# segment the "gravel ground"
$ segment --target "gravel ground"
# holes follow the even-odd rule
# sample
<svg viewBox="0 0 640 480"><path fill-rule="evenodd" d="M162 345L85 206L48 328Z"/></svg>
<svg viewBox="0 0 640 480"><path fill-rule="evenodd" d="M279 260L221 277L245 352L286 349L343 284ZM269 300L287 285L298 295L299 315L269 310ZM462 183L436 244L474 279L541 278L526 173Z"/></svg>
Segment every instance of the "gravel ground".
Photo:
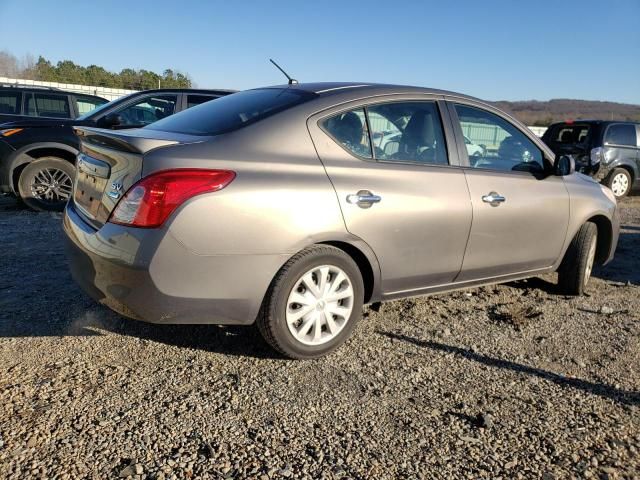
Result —
<svg viewBox="0 0 640 480"><path fill-rule="evenodd" d="M326 359L305 362L287 361L271 353L254 329L207 326L156 326L125 320L88 299L72 282L65 267L59 215L27 212L6 199L0 199L0 231L4 249L0 261L0 478L188 478L356 478L544 478L640 478L640 196L622 201L623 228L616 261L595 273L587 296L571 299L554 293L554 275L499 286L383 304L379 311L367 310L351 341Z"/></svg>

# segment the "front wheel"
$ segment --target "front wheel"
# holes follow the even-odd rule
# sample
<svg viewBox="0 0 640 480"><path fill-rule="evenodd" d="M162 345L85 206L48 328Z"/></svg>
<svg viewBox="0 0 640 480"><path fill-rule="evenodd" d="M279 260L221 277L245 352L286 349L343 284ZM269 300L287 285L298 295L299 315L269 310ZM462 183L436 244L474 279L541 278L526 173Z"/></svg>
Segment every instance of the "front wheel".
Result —
<svg viewBox="0 0 640 480"><path fill-rule="evenodd" d="M62 211L65 205L71 196L75 171L74 166L69 162L63 159L55 157L44 157L35 160L28 164L21 172L18 183L18 188L21 199L30 208L41 211Z"/></svg>
<svg viewBox="0 0 640 480"><path fill-rule="evenodd" d="M362 277L358 267L351 257L341 250L327 245L316 245L303 250L290 259L280 270L273 281L266 295L257 322L258 328L264 338L272 347L288 357L298 359L309 359L324 356L339 347L350 335L361 316L364 289Z"/></svg>
<svg viewBox="0 0 640 480"><path fill-rule="evenodd" d="M558 270L558 282L560 290L565 294L570 295L582 295L585 291L587 285L590 278L595 258L597 243L597 226L593 223L587 222L580 229L573 239Z"/></svg>
<svg viewBox="0 0 640 480"><path fill-rule="evenodd" d="M629 192L631 190L632 178L630 174L626 169L622 168L615 168L608 177L606 181L606 185L611 189L616 197L619 198L625 197Z"/></svg>

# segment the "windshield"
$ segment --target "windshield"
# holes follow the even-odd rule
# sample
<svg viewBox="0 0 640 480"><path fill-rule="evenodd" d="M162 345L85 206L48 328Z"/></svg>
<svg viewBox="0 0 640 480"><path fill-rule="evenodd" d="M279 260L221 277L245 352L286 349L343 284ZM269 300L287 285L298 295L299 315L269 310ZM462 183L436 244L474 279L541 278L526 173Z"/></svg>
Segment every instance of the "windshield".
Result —
<svg viewBox="0 0 640 480"><path fill-rule="evenodd" d="M103 104L92 110L78 117L77 116L77 120L86 120L93 117L106 110L112 107L116 104L121 102L126 99L136 94L134 93L111 101Z"/></svg>
<svg viewBox="0 0 640 480"><path fill-rule="evenodd" d="M288 88L264 88L240 92L196 106L154 123L144 128L194 135L217 135L238 129L317 97L314 93Z"/></svg>

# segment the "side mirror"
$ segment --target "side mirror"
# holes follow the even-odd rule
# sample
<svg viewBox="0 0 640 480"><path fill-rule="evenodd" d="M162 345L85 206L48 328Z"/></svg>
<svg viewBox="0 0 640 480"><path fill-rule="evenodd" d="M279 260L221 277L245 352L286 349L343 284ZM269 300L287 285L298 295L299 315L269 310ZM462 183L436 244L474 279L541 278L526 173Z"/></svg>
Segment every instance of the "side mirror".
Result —
<svg viewBox="0 0 640 480"><path fill-rule="evenodd" d="M569 175L575 172L575 159L571 156L566 155L562 155L556 158L554 168L554 172L556 176L564 176Z"/></svg>
<svg viewBox="0 0 640 480"><path fill-rule="evenodd" d="M116 126L121 125L123 121L122 116L116 113L111 113L102 118L98 122L98 126L102 128L112 128Z"/></svg>

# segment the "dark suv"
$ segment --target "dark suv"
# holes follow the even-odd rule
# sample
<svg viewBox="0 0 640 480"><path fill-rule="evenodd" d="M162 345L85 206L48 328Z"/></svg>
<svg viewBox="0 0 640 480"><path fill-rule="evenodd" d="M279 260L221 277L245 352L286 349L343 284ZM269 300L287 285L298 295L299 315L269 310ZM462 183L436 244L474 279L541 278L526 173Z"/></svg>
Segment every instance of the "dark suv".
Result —
<svg viewBox="0 0 640 480"><path fill-rule="evenodd" d="M0 123L35 118L73 119L89 112L99 106L105 104L108 100L97 96L67 92L57 89L45 87L0 84Z"/></svg>
<svg viewBox="0 0 640 480"><path fill-rule="evenodd" d="M576 170L594 177L610 188L616 197L620 198L626 196L636 183L640 182L640 124L631 122L590 120L586 121L564 122L552 124L543 135L542 140L553 150L556 155L571 155L576 160Z"/></svg>
<svg viewBox="0 0 640 480"><path fill-rule="evenodd" d="M134 93L105 104L76 119L46 118L29 119L0 124L0 191L12 193L21 198L31 208L39 210L62 210L71 193L75 170L74 166L80 143L71 128L78 126L88 126L111 129L121 129L142 127L180 111L228 94L233 91L225 90L159 89Z"/></svg>

